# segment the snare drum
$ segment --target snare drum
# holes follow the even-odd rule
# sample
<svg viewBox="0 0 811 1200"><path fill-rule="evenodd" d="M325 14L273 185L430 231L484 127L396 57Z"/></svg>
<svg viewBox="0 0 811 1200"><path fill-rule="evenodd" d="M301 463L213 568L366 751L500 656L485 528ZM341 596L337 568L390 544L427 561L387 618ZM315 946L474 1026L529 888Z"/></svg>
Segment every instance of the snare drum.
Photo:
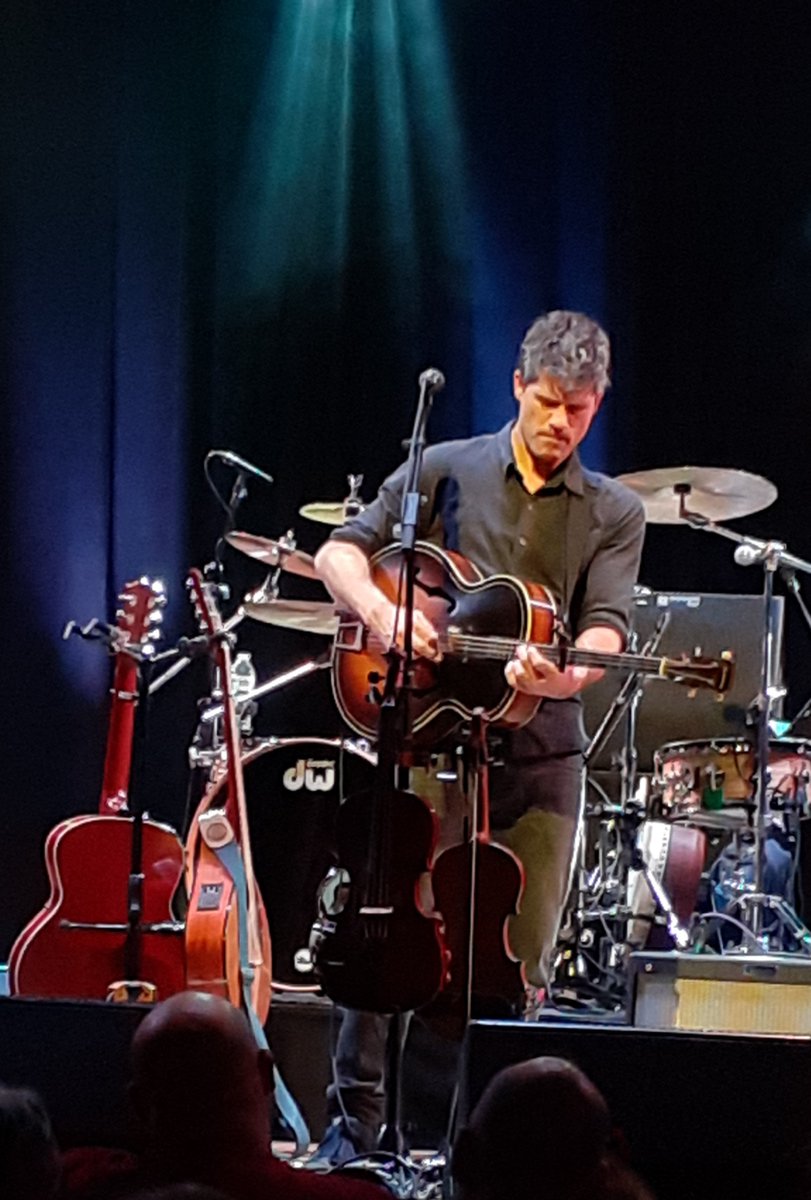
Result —
<svg viewBox="0 0 811 1200"><path fill-rule="evenodd" d="M663 813L667 819L684 821L711 828L735 828L745 824L753 803L755 760L753 744L750 739L720 738L706 741L667 743L654 754L655 780L661 794ZM770 807L775 811L790 810L804 816L808 809L807 787L811 774L811 742L800 739L774 739L769 742L768 793Z"/></svg>
<svg viewBox="0 0 811 1200"><path fill-rule="evenodd" d="M345 797L370 788L374 780L375 755L364 743L316 738L269 739L255 746L243 756L243 771L255 877L266 908L271 935L273 988L278 991L318 991L309 948L310 929L317 916L318 887L334 861L334 828L339 806ZM216 804L225 780L221 771L201 802L197 815Z"/></svg>

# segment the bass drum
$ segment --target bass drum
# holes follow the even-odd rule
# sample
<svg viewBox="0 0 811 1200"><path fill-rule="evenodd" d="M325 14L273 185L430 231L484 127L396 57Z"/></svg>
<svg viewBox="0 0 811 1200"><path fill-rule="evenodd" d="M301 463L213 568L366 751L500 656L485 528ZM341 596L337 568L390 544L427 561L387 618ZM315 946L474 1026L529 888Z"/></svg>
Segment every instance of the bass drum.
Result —
<svg viewBox="0 0 811 1200"><path fill-rule="evenodd" d="M682 926L688 927L695 910L707 853L707 837L702 830L661 821L647 820L640 826L637 839L637 846L654 877L663 887ZM627 941L633 949L649 948L659 949L669 944L669 936L652 922L657 908L643 872L633 869L628 874L628 906L632 915L628 924Z"/></svg>
<svg viewBox="0 0 811 1200"><path fill-rule="evenodd" d="M310 930L318 914L317 895L320 884L334 860L334 826L342 799L373 786L376 756L366 743L348 740L312 738L270 739L260 742L243 756L243 772L255 877L266 908L271 936L273 989L278 991L313 992L320 989L314 977L309 943ZM223 775L211 784L197 812L220 806L220 793L226 782Z"/></svg>

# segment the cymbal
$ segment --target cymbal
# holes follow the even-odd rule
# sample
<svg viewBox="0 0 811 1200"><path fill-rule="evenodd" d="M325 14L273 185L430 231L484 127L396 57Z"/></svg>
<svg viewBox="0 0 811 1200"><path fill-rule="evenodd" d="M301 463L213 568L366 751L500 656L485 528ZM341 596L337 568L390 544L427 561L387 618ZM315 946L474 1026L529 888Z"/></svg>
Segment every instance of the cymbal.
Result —
<svg viewBox="0 0 811 1200"><path fill-rule="evenodd" d="M345 511L343 503L315 502L302 506L299 510L299 514L304 517L317 522L333 526L342 526L345 522Z"/></svg>
<svg viewBox="0 0 811 1200"><path fill-rule="evenodd" d="M365 506L356 501L350 505L345 502L334 503L330 502L314 502L304 505L299 510L299 514L308 519L324 524L334 526L342 526L348 518L364 511Z"/></svg>
<svg viewBox="0 0 811 1200"><path fill-rule="evenodd" d="M247 616L265 623L328 636L333 636L338 629L339 617L333 604L329 602L298 600L278 598L274 600L253 600L252 596L260 596L262 593L249 593L242 606Z"/></svg>
<svg viewBox="0 0 811 1200"><path fill-rule="evenodd" d="M640 496L644 506L646 520L650 523L680 524L685 519L679 515L683 495L685 508L712 521L727 520L757 512L771 505L777 497L777 487L764 477L738 469L686 466L654 469L621 475L617 479Z"/></svg>
<svg viewBox="0 0 811 1200"><path fill-rule="evenodd" d="M319 579L312 556L302 551L291 549L282 542L276 541L244 532L234 531L226 535L226 541L232 546L243 553L271 567L281 566L283 570L310 579Z"/></svg>

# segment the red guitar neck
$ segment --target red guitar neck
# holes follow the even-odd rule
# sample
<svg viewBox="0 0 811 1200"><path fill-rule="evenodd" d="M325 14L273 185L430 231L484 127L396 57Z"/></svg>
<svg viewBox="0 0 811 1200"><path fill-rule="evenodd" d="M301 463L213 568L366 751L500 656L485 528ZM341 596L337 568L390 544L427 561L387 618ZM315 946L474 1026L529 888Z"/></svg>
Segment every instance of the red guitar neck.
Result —
<svg viewBox="0 0 811 1200"><path fill-rule="evenodd" d="M163 585L144 579L127 583L119 599L122 606L117 615L117 627L120 636L116 655L101 796L99 810L102 815L114 815L127 811L128 805L138 681L138 665L128 647L138 647L145 639L157 636L155 629L147 633L148 627L161 618L155 610L165 604Z"/></svg>
<svg viewBox="0 0 811 1200"><path fill-rule="evenodd" d="M137 702L137 665L127 653L120 653L117 658L114 674L102 788L99 810L102 815L118 814L127 809L132 757L132 750L135 714Z"/></svg>

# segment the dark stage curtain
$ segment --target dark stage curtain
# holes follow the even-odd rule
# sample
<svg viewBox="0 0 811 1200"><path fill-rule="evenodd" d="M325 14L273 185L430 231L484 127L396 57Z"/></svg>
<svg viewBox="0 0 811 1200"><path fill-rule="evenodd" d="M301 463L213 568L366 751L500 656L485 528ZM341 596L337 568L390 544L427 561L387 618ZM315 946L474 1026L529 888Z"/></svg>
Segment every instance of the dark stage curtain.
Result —
<svg viewBox="0 0 811 1200"><path fill-rule="evenodd" d="M5 3L0 65L0 224L3 543L4 803L0 953L43 898L42 837L60 816L95 808L100 784L110 663L98 648L60 640L64 620L112 616L116 590L131 575L161 574L169 587L168 634L192 629L181 586L185 565L209 559L222 519L200 473L205 449L224 445L257 462L276 477L273 489L253 484L239 524L274 537L294 525L304 549L313 550L325 532L296 518L300 503L343 498L348 471L364 471L367 497L402 455L422 367L439 365L449 379L431 420L434 439L495 427L511 415L510 371L523 329L536 312L552 306L582 307L607 323L616 343L615 387L585 457L609 472L685 462L743 467L770 476L782 490L778 506L746 524L755 533L780 536L811 558L805 511L805 391L811 354L811 160L803 85L810 40L799 6L741 16L738 5L701 6L688 22L684 5L498 2L228 0L53 4ZM155 701L148 795L153 814L180 823L185 795L184 753L205 679L198 667ZM656 587L751 591L758 579L731 566L727 547L685 530L652 530L646 552L645 582ZM315 684L297 684L261 709L260 734L333 736L340 732L323 672ZM261 678L326 648L306 636L246 625L240 645L254 650ZM228 552L235 597L263 576ZM319 596L317 588L285 580L287 594ZM795 629L799 667L810 642Z"/></svg>

